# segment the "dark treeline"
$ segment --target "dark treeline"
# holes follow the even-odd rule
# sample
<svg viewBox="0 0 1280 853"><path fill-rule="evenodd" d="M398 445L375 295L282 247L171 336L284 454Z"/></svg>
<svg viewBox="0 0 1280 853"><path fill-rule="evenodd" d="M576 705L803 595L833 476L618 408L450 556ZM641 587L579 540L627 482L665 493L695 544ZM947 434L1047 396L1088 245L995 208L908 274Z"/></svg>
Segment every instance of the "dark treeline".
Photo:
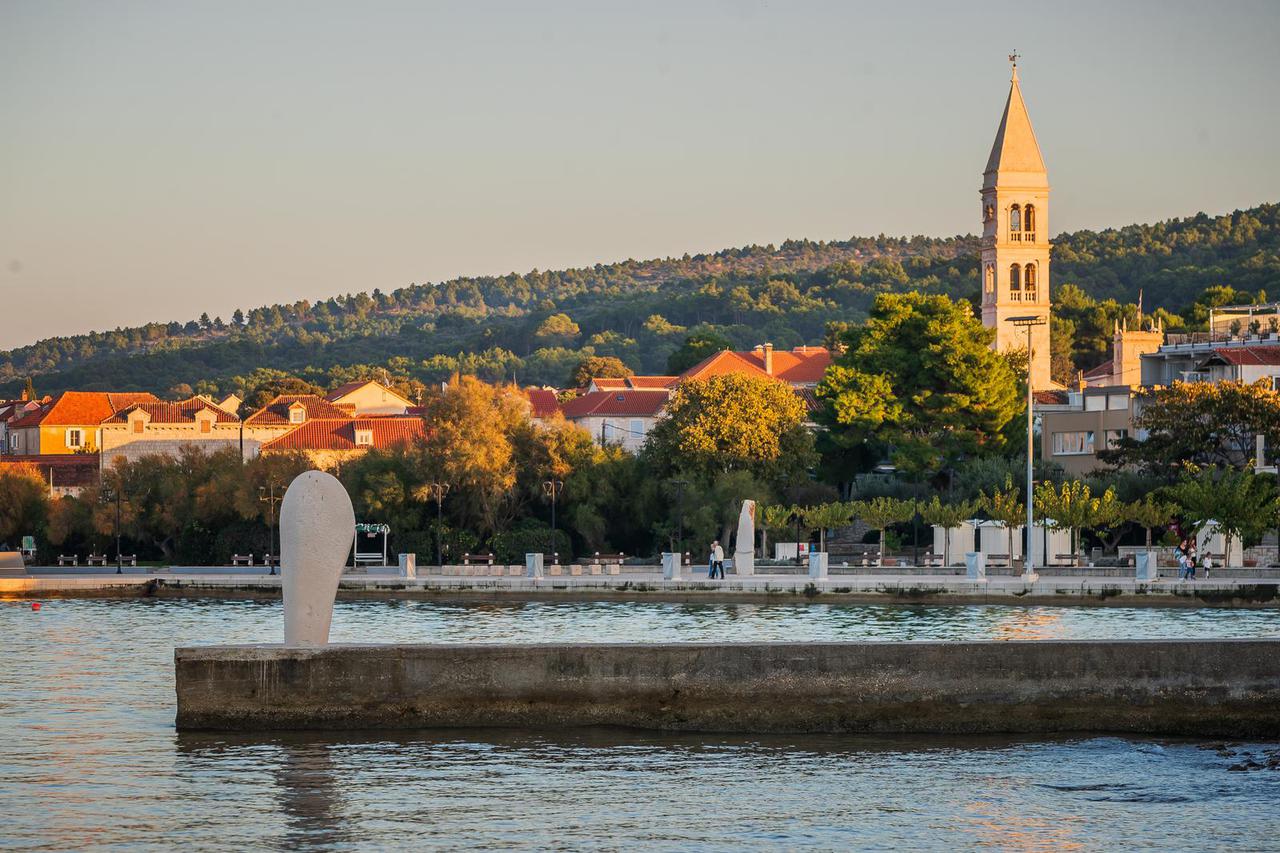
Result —
<svg viewBox="0 0 1280 853"><path fill-rule="evenodd" d="M16 394L31 376L42 394L67 388L165 391L185 385L212 393L240 391L245 376L262 367L317 379L369 365L383 367L396 359L398 374L427 383L461 370L492 380L562 384L584 355L615 356L638 372L665 372L668 358L690 334L715 334L740 349L768 340L780 347L823 342L831 326L863 321L877 293L915 291L970 300L977 299L977 238L880 237L828 242L802 240L643 262L633 260L570 270L472 278L257 308L232 315L50 339L0 354L0 394ZM1066 295L1073 325L1062 334L1081 338L1060 354L1059 366L1088 367L1103 346L1101 328L1143 292L1145 310L1164 309L1176 325L1203 322L1194 306L1208 288L1223 286L1244 302L1262 298L1267 281L1280 276L1280 206L1268 204L1220 217L1206 215L1114 230L1074 232L1056 237L1052 280L1055 301Z"/></svg>

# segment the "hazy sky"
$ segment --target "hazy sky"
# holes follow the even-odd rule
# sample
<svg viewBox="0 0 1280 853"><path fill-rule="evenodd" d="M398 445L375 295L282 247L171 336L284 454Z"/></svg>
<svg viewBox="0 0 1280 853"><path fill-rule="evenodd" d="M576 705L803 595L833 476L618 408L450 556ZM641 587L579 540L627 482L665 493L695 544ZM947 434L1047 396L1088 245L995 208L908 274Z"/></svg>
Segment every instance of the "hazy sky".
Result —
<svg viewBox="0 0 1280 853"><path fill-rule="evenodd" d="M1051 175L1053 232L1224 211L1280 199L1280 2L1037 3L567 2L73 2L0 2L0 348L58 334L233 312L234 308L482 274L671 255L800 237L831 239L876 233L948 235L977 230L979 183L1007 90L1007 52L1020 50L1022 85Z"/></svg>

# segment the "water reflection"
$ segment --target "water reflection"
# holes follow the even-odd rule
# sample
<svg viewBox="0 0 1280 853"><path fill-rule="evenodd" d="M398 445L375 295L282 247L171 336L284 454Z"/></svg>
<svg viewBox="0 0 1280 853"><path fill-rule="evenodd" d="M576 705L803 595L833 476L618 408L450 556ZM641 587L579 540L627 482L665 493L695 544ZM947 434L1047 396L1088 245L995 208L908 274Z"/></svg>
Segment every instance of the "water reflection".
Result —
<svg viewBox="0 0 1280 853"><path fill-rule="evenodd" d="M428 846L545 849L942 848L980 846L1107 849L1139 842L1158 849L1273 846L1280 824L1273 805L1280 796L1280 772L1231 773L1232 758L1183 742L1113 739L904 738L833 736L717 736L602 730L561 733L492 731L245 736L174 734L173 646L279 641L279 602L198 600L50 601L40 613L0 605L0 635L7 640L0 681L0 847L44 849L90 846L167 850L177 847L222 850ZM816 605L535 602L466 606L423 601L343 601L334 616L335 641L695 642L1256 636L1280 636L1280 614L1270 611Z"/></svg>

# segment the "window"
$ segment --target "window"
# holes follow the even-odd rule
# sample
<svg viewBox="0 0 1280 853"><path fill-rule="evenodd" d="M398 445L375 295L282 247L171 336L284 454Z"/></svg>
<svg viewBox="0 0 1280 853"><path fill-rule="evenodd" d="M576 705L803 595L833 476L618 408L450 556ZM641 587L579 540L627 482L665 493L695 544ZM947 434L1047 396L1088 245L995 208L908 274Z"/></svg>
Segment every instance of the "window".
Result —
<svg viewBox="0 0 1280 853"><path fill-rule="evenodd" d="M199 429L200 433L205 434L211 433L212 422L207 419L203 419L198 423L200 424Z"/></svg>
<svg viewBox="0 0 1280 853"><path fill-rule="evenodd" d="M637 441L643 438L645 434L643 420L641 419L631 419L630 426L631 438Z"/></svg>
<svg viewBox="0 0 1280 853"><path fill-rule="evenodd" d="M990 223L995 217L995 210L994 205L988 203L984 206L983 213L983 223Z"/></svg>
<svg viewBox="0 0 1280 853"><path fill-rule="evenodd" d="M289 412L289 422L292 424L300 424L304 422L305 418L305 409L299 407L297 408L291 408Z"/></svg>
<svg viewBox="0 0 1280 853"><path fill-rule="evenodd" d="M1108 398L1108 409L1113 410L1126 410L1128 407L1128 399L1127 395L1110 395Z"/></svg>
<svg viewBox="0 0 1280 853"><path fill-rule="evenodd" d="M1036 265L1032 264L1026 264L1024 271L1025 284L1027 290L1035 290L1037 285Z"/></svg>
<svg viewBox="0 0 1280 853"><path fill-rule="evenodd" d="M1105 432L1106 449L1113 449L1118 445L1119 441L1127 437L1128 433L1128 429L1112 429Z"/></svg>
<svg viewBox="0 0 1280 853"><path fill-rule="evenodd" d="M1094 453L1094 431L1080 431L1078 432L1053 432L1053 455L1085 455Z"/></svg>
<svg viewBox="0 0 1280 853"><path fill-rule="evenodd" d="M1010 289L1013 291L1019 291L1021 288L1021 269L1020 265L1015 263L1010 266Z"/></svg>
<svg viewBox="0 0 1280 853"><path fill-rule="evenodd" d="M1084 410L1090 412L1104 411L1106 407L1106 397L1102 395L1087 395L1084 400Z"/></svg>
<svg viewBox="0 0 1280 853"><path fill-rule="evenodd" d="M1026 205L1023 217L1023 230L1026 232L1035 232L1035 210L1033 206L1029 204Z"/></svg>
<svg viewBox="0 0 1280 853"><path fill-rule="evenodd" d="M1010 209L1010 218L1009 223L1010 232L1018 232L1022 230L1021 221L1021 213L1019 205L1015 204Z"/></svg>
<svg viewBox="0 0 1280 853"><path fill-rule="evenodd" d="M364 429L356 429L354 433L354 442L357 447L369 447L373 445L372 430Z"/></svg>
<svg viewBox="0 0 1280 853"><path fill-rule="evenodd" d="M132 421L132 431L136 434L140 434L144 432L145 425L143 419L139 418Z"/></svg>
<svg viewBox="0 0 1280 853"><path fill-rule="evenodd" d="M607 419L603 421L601 433L603 442L610 442L616 440L616 433L617 429L613 422Z"/></svg>
<svg viewBox="0 0 1280 853"><path fill-rule="evenodd" d="M79 429L68 429L66 433L66 443L69 448L79 448L83 446L83 431Z"/></svg>
<svg viewBox="0 0 1280 853"><path fill-rule="evenodd" d="M985 287L987 293L992 293L994 290L994 278L995 274L993 265L987 264L985 272Z"/></svg>

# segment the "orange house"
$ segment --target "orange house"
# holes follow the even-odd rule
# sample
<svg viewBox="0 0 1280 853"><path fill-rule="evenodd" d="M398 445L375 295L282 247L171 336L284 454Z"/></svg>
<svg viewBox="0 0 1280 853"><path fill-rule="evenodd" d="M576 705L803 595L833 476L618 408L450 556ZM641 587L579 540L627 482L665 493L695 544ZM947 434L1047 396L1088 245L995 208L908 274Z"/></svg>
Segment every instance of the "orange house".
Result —
<svg viewBox="0 0 1280 853"><path fill-rule="evenodd" d="M140 402L159 402L150 392L123 393L66 391L55 396L47 403L8 425L9 453L24 456L47 455L61 455L97 452L101 446L101 425L128 407Z"/></svg>

